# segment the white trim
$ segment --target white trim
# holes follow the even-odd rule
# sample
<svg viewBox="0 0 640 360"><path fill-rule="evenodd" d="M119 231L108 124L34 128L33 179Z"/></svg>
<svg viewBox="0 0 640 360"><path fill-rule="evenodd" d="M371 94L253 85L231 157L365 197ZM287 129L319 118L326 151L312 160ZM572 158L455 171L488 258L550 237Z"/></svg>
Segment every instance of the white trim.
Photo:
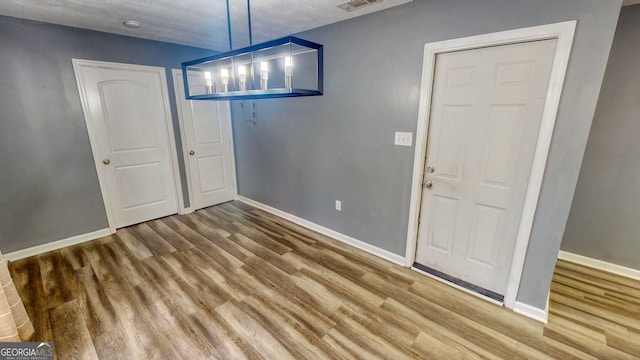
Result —
<svg viewBox="0 0 640 360"><path fill-rule="evenodd" d="M181 180L178 158L178 152L174 127L170 104L167 80L166 77L165 68L158 67L161 77L161 87L163 94L163 102L165 106L166 120L167 129L169 144L169 148L171 155L172 166L178 210L179 214L184 215L185 207L184 203L182 179Z"/></svg>
<svg viewBox="0 0 640 360"><path fill-rule="evenodd" d="M182 107L182 101L178 98L179 94L177 89L178 83L182 83L182 69L172 69L174 92L176 99L177 110L181 137L183 148L183 156L187 181L187 185L190 203L190 208L183 208L181 214L187 214L194 211L194 202L189 161L189 157L186 150L186 138ZM234 192L234 198L238 196L237 191L237 181L235 159L235 150L233 136L233 128L229 101L218 101L217 111L218 111L217 117L221 120L221 126L228 127L229 143L228 143L231 161L231 169L233 180L232 184Z"/></svg>
<svg viewBox="0 0 640 360"><path fill-rule="evenodd" d="M113 232L108 228L67 238L20 250L5 254L2 255L9 260L13 261L37 255L51 251L78 244L97 239L111 235Z"/></svg>
<svg viewBox="0 0 640 360"><path fill-rule="evenodd" d="M238 196L237 200L285 219L294 223L347 244L386 260L399 265L403 265L405 259L401 256L375 246L314 223L310 221L285 212L256 201L242 196Z"/></svg>
<svg viewBox="0 0 640 360"><path fill-rule="evenodd" d="M156 73L160 76L160 83L165 115L165 122L169 144L171 164L174 180L174 188L176 199L176 212L180 212L184 204L182 192L182 186L177 158L177 150L169 100L165 68L152 66L118 63L79 59L73 58L72 62L87 128L97 173L102 196L109 225L110 232L115 233L116 229L113 220L113 212L112 207L104 178L104 173L102 167L97 165L103 160L99 158L99 152L97 147L96 130L89 119L90 113L88 106L87 96L84 90L81 68L83 66L108 68L121 70L144 71Z"/></svg>
<svg viewBox="0 0 640 360"><path fill-rule="evenodd" d="M546 324L548 323L548 314L547 309L540 309L536 307L517 301L516 301L512 310L517 313Z"/></svg>
<svg viewBox="0 0 640 360"><path fill-rule="evenodd" d="M545 314L547 314L547 318L548 318L550 303L550 290L549 288L549 292L547 296L545 307L544 312L545 310Z"/></svg>
<svg viewBox="0 0 640 360"><path fill-rule="evenodd" d="M189 165L189 161L186 149L186 138L184 128L184 120L182 114L182 102L178 100L179 93L176 82L180 81L180 78L182 78L182 71L178 69L172 69L174 92L174 97L176 98L176 102L178 118L180 129L181 140L183 149L182 149L184 165L185 169L185 173L187 181L188 195L190 203L190 208L192 208L194 203L193 197L193 193L191 187L191 174ZM184 212L187 209L183 209Z"/></svg>
<svg viewBox="0 0 640 360"><path fill-rule="evenodd" d="M235 147L233 131L233 121L231 109L231 101L224 101L225 107L218 106L218 114L221 119L227 119L229 120L224 122L228 127L229 141L231 164L231 169L233 177L233 181L234 197L238 196L237 176L235 158Z"/></svg>
<svg viewBox="0 0 640 360"><path fill-rule="evenodd" d="M599 270L636 280L640 280L640 270L634 269L600 260L576 254L560 250L558 258L559 259L567 261Z"/></svg>
<svg viewBox="0 0 640 360"><path fill-rule="evenodd" d="M559 23L481 35L426 44L425 47L414 159L405 260L405 266L410 267L415 259L420 208L424 160L425 159L432 86L436 56L442 53L485 47L548 39L558 39L546 98L528 186L515 245L512 264L504 301L505 307L514 308L530 235L545 168L566 71L577 21L569 21Z"/></svg>

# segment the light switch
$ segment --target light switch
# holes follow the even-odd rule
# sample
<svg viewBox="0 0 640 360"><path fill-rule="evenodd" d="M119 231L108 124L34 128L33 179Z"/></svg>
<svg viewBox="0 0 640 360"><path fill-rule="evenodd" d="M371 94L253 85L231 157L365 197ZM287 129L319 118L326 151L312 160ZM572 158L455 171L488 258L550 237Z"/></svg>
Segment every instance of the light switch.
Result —
<svg viewBox="0 0 640 360"><path fill-rule="evenodd" d="M395 145L404 146L412 146L412 139L413 133L409 132L395 132Z"/></svg>

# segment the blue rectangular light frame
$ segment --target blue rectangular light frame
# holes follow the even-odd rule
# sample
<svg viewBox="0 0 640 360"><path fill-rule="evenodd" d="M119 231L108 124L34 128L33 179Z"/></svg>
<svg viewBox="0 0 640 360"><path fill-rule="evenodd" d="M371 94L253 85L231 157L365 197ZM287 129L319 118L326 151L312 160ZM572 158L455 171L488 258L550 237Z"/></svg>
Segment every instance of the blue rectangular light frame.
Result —
<svg viewBox="0 0 640 360"><path fill-rule="evenodd" d="M182 67L184 86L186 99L191 100L231 100L254 99L308 96L314 96L323 95L323 45L291 36L286 37L255 45L211 56L182 63ZM210 62L235 56L252 53L261 50L290 43L300 45L311 49L315 49L317 54L317 90L295 88L276 88L264 90L248 90L242 91L238 90L230 91L223 93L217 93L197 95L192 95L190 89L188 81L188 67Z"/></svg>

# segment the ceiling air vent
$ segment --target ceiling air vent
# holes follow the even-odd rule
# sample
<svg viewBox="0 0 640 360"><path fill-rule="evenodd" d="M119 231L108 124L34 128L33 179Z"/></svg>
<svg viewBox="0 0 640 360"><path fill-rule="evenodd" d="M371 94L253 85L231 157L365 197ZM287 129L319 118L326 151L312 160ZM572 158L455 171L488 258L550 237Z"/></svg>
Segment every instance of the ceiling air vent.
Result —
<svg viewBox="0 0 640 360"><path fill-rule="evenodd" d="M380 3L384 0L352 0L338 5L336 6L348 12L350 12L371 5L378 3Z"/></svg>

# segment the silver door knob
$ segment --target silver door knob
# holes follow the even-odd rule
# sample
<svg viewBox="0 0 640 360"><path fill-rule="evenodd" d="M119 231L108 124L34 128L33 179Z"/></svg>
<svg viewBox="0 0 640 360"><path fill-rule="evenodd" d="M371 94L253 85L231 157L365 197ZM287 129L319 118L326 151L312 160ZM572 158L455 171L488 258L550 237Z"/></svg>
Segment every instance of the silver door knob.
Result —
<svg viewBox="0 0 640 360"><path fill-rule="evenodd" d="M430 166L426 168L426 172L428 173L432 173L434 172L434 168Z"/></svg>
<svg viewBox="0 0 640 360"><path fill-rule="evenodd" d="M108 165L110 164L110 160L108 159L104 159L103 162L103 164Z"/></svg>
<svg viewBox="0 0 640 360"><path fill-rule="evenodd" d="M193 155L191 156L195 155L195 153L192 149L190 152L189 150L189 155Z"/></svg>
<svg viewBox="0 0 640 360"><path fill-rule="evenodd" d="M431 180L425 180L423 184L423 188L427 188L428 189L432 188L433 184Z"/></svg>

